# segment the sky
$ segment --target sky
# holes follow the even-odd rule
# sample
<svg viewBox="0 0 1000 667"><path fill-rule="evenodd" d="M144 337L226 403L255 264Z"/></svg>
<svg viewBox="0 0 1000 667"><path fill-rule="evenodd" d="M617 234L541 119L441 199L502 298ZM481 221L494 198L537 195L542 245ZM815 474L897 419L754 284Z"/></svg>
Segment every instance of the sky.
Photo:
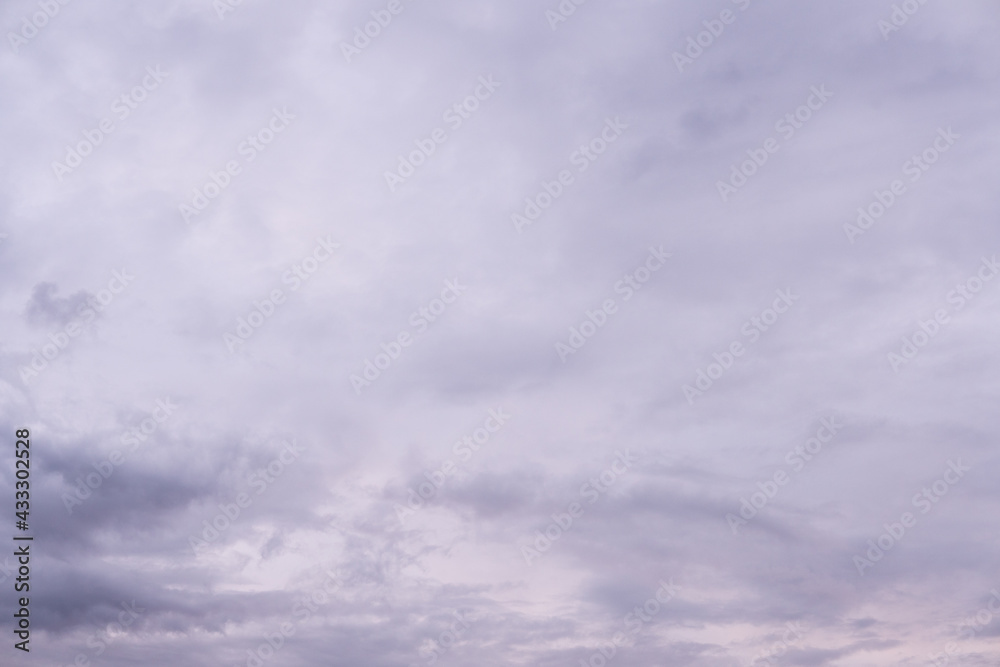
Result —
<svg viewBox="0 0 1000 667"><path fill-rule="evenodd" d="M1000 6L988 0L901 2L474 0L452 3L406 0L154 0L138 3L9 0L0 6L0 322L0 500L10 513L1 539L31 535L30 592L16 593L15 541L0 556L1 665L314 666L651 667L996 665L1000 659L998 391L1000 158ZM30 530L15 529L15 433L30 430ZM14 620L27 595L31 651L15 648Z"/></svg>

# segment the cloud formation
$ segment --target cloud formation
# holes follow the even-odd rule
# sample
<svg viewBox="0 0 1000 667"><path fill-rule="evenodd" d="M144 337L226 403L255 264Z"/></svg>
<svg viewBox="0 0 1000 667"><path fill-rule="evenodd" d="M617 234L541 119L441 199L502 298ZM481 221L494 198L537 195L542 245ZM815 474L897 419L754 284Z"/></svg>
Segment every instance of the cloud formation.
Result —
<svg viewBox="0 0 1000 667"><path fill-rule="evenodd" d="M986 0L805 3L720 0L716 3L469 0L461 3L175 0L140 3L15 0L0 8L8 48L1 52L0 280L0 428L32 431L32 654L2 646L2 665L415 665L648 666L997 664L997 599L995 392L997 309L996 81L1000 9ZM0 558L0 613L14 618L13 557ZM13 508L14 476L3 474L0 497ZM14 470L14 448L0 454L5 470Z"/></svg>

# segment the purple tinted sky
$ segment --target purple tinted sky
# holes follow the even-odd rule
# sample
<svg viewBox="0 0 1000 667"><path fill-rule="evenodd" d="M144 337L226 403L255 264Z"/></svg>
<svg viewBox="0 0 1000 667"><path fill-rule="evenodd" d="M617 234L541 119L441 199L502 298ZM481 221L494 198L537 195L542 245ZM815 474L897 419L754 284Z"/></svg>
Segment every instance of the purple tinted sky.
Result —
<svg viewBox="0 0 1000 667"><path fill-rule="evenodd" d="M621 632L610 666L768 664L852 666L923 665L952 642L953 665L997 665L1000 619L987 609L998 602L997 360L998 140L1000 7L987 0L907 3L911 17L886 2L809 3L759 0L588 2L557 23L558 1L410 2L357 54L342 49L388 2L245 1L221 15L211 0L53 2L38 31L24 27L46 2L10 0L0 10L8 45L0 54L0 272L0 427L33 429L33 655L2 645L0 664L202 665L253 665L249 650L270 666L579 665ZM12 618L11 559L1 569L3 618ZM292 630L274 656L259 648L281 625ZM125 630L112 627L125 602L143 610ZM421 144L414 173L386 179ZM677 592L668 602L643 605L672 580ZM335 592L303 607L331 573ZM14 506L11 474L2 475L4 507ZM861 206L878 216L855 228ZM547 206L536 217L525 198ZM195 550L191 537L215 537Z"/></svg>

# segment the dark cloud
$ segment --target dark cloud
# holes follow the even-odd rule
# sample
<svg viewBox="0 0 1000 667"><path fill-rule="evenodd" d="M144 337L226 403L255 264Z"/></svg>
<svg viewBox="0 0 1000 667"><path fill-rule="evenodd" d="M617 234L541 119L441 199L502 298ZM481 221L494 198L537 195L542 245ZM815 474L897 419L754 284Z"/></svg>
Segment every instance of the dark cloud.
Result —
<svg viewBox="0 0 1000 667"><path fill-rule="evenodd" d="M64 297L57 297L58 286L52 283L46 283L37 284L25 309L25 314L29 323L36 326L62 327L81 317L80 308L87 308L87 299L92 299L93 295L85 291L80 291L70 296Z"/></svg>

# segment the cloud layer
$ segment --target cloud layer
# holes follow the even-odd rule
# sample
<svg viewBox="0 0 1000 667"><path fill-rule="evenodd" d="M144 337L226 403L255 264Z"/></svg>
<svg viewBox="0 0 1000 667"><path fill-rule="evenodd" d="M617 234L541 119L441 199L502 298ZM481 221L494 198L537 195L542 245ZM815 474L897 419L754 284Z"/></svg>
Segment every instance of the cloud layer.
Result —
<svg viewBox="0 0 1000 667"><path fill-rule="evenodd" d="M1000 237L996 175L1000 9L985 0L917 3L673 2L294 2L166 0L138 4L16 0L0 9L8 47L2 54L0 237L0 427L32 430L32 654L2 647L3 664L382 666L445 664L551 666L926 665L948 650L953 664L996 665L999 630L996 376ZM0 560L3 617L14 613L13 556ZM13 508L14 477L2 475L0 497Z"/></svg>

